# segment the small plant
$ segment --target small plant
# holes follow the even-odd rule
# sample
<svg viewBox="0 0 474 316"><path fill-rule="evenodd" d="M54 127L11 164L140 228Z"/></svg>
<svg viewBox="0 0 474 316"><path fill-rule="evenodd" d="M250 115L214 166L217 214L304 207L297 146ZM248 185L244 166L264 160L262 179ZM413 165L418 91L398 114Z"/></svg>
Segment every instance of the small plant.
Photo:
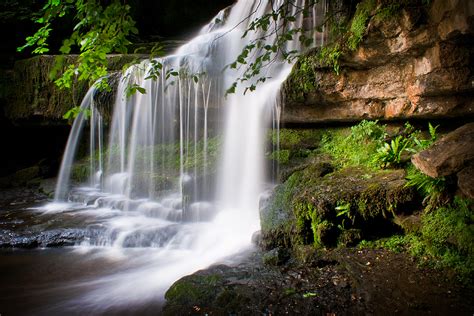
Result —
<svg viewBox="0 0 474 316"><path fill-rule="evenodd" d="M383 140L386 135L386 126L378 124L378 120L372 121L363 120L358 124L352 127L351 128L351 134L353 139L358 140L374 140L378 141Z"/></svg>
<svg viewBox="0 0 474 316"><path fill-rule="evenodd" d="M411 136L413 141L414 147L413 147L409 149L413 152L418 152L422 150L426 149L432 145L437 139L438 138L437 133L438 125L434 127L430 122L428 125L430 137L429 139L422 139L418 138L419 132L414 132Z"/></svg>
<svg viewBox="0 0 474 316"><path fill-rule="evenodd" d="M381 147L377 150L377 154L375 158L380 164L384 168L391 166L399 166L402 161L402 154L406 151L409 144L410 140L400 135L390 141L390 143L386 143Z"/></svg>
<svg viewBox="0 0 474 316"><path fill-rule="evenodd" d="M311 292L307 292L303 294L303 298L305 298L316 297L317 295L317 293Z"/></svg>
<svg viewBox="0 0 474 316"><path fill-rule="evenodd" d="M354 223L354 215L353 217L350 211L351 211L351 204L348 202L339 201L335 209L338 213L337 212L336 217L343 217L341 224L338 225L338 227L341 231L346 229L345 224L347 219L351 221L353 225Z"/></svg>
<svg viewBox="0 0 474 316"><path fill-rule="evenodd" d="M355 51L358 48L359 44L362 40L367 28L368 21L370 18L373 10L376 8L377 2L373 0L366 0L357 4L357 8L350 27L350 35L347 41L348 47L351 51Z"/></svg>
<svg viewBox="0 0 474 316"><path fill-rule="evenodd" d="M405 250L408 245L409 239L405 236L399 235L395 235L388 238L384 238L376 240L371 241L363 240L359 243L358 247L360 248L381 249L385 249L389 250L393 252L399 253Z"/></svg>
<svg viewBox="0 0 474 316"><path fill-rule="evenodd" d="M443 191L445 187L445 177L433 178L422 173L418 171L410 174L405 177L408 181L406 185L408 187L416 187L416 189L422 192L426 196L430 195L437 194Z"/></svg>
<svg viewBox="0 0 474 316"><path fill-rule="evenodd" d="M82 112L86 120L91 116L91 111L89 108L83 109L79 106L74 106L76 107L73 107L69 110L63 115L63 119L68 120L68 123L71 124L77 116Z"/></svg>

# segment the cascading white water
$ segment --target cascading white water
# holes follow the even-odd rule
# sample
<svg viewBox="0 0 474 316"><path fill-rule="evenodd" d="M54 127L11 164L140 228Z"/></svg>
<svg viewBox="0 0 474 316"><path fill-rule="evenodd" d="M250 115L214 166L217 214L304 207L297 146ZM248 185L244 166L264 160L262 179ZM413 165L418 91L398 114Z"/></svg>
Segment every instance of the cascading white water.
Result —
<svg viewBox="0 0 474 316"><path fill-rule="evenodd" d="M154 61L145 61L128 69L119 84L110 125L106 128L100 112L93 104L94 90L89 91L81 106L83 110L75 120L64 156L57 186L55 203L46 207L47 211L68 211L72 213L85 213L98 219L88 227L88 237L81 245L81 251L100 248L109 250L108 254L117 260L131 254L141 268L104 278L96 289L82 299L81 304L101 305L105 301L112 305L161 296L175 279L250 247L251 234L259 229L258 203L264 184L264 159L265 135L273 119L278 119L279 88L290 72L291 65L278 58L264 70L269 79L257 87L255 92L244 94L243 87L239 86L234 94L225 95L226 89L243 73L243 69L224 70L225 66L233 62L248 42L263 36L261 31L250 32L246 38L241 37L251 21L282 5L285 1L258 1L240 0L230 10L224 10L193 39L181 47L173 54L158 60L164 66L155 80L148 78L153 69ZM88 119L85 109L90 109L90 179L88 187L70 187L75 152L81 140L81 131ZM323 1L310 10L314 15L304 19L302 14L287 27L298 28L304 26L310 33L325 12L327 2ZM137 93L127 97L127 86L138 85L146 89L146 94ZM287 7L290 15L306 5L304 0L297 0ZM300 42L296 38L286 44L288 50L301 50ZM313 31L309 36L322 44L326 35ZM273 44L277 38L275 34L267 36L266 43ZM167 72L179 72L178 76L167 77ZM273 22L277 28L283 22L278 20Z"/></svg>

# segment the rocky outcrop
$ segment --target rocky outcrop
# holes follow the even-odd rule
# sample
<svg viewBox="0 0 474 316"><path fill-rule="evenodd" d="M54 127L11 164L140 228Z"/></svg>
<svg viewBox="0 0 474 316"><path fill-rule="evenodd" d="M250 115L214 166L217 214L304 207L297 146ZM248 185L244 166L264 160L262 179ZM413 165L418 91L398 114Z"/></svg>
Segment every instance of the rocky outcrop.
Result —
<svg viewBox="0 0 474 316"><path fill-rule="evenodd" d="M7 86L6 99L8 100L4 107L5 116L11 121L18 125L25 123L46 124L64 124L63 116L71 107L79 105L88 89L88 82L78 82L70 89L59 89L50 78L50 73L54 69L57 57L59 56L43 55L28 59L17 61L14 66L10 80ZM146 55L134 55L112 55L108 56L109 62L109 71L115 71L121 70L124 65L140 58L145 58ZM76 60L77 56L73 55L64 56L65 60L65 64L71 64ZM108 99L103 96L98 96L104 99Z"/></svg>
<svg viewBox="0 0 474 316"><path fill-rule="evenodd" d="M396 119L419 118L427 119L474 116L474 101L472 97L474 90L471 62L473 58L474 20L474 5L472 1L466 0L445 1L435 0L427 11L419 9L403 10L396 16L383 19L373 18L368 25L365 39L354 54L342 57L339 76L331 69L321 66L317 57L317 51L302 57L295 67L285 86L286 99L282 116L282 122L291 123L313 123L335 121L357 121L363 119ZM301 76L302 69L307 72L309 67L310 71L306 76Z"/></svg>
<svg viewBox="0 0 474 316"><path fill-rule="evenodd" d="M302 170L292 174L284 184L276 187L272 195L268 196L261 204L262 246L267 249L278 247L294 248L303 245L311 244L320 247L334 246L338 244L345 245L353 245L365 238L395 230L392 221L394 214L398 214L412 210L416 207L414 189L406 187L405 172L401 170L387 170L375 172L361 168L347 168L327 174L321 171L326 169L321 162L316 162Z"/></svg>
<svg viewBox="0 0 474 316"><path fill-rule="evenodd" d="M421 171L425 174L433 178L448 176L457 175L457 179L458 187L463 194L470 198L474 198L474 184L473 180L474 170L474 123L469 123L446 135L435 143L429 148L420 152L412 157L412 163Z"/></svg>

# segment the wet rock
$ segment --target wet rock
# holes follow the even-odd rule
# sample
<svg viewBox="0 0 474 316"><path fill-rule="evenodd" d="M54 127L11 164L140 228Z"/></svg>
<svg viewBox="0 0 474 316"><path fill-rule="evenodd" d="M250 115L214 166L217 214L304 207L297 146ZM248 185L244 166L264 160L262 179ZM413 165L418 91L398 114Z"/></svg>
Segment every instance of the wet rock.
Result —
<svg viewBox="0 0 474 316"><path fill-rule="evenodd" d="M345 246L351 247L357 245L363 238L363 233L361 229L349 229L347 230L343 230L340 235L338 241L339 244Z"/></svg>
<svg viewBox="0 0 474 316"><path fill-rule="evenodd" d="M422 223L420 214L414 214L406 216L407 215L399 214L401 215L396 215L394 218L394 223L401 227L405 233L415 233L419 232L422 226Z"/></svg>
<svg viewBox="0 0 474 316"><path fill-rule="evenodd" d="M268 265L279 266L287 262L290 257L290 254L287 249L282 248L278 247L267 252L263 255L263 262Z"/></svg>
<svg viewBox="0 0 474 316"><path fill-rule="evenodd" d="M361 250L341 248L327 251L322 255L315 255L313 263L298 264L294 260L283 266L264 265L261 252L254 253L233 266L219 265L212 266L176 281L166 293L166 304L163 315L351 315L391 315L395 310L404 315L420 314L419 306L425 306L424 313L429 314L435 313L463 315L472 312L472 289L461 288L457 282L450 283L443 271L427 270L419 267L405 254L399 254L384 250ZM456 295L446 297L446 288L453 292L453 287L457 289ZM406 304L415 300L417 304Z"/></svg>
<svg viewBox="0 0 474 316"><path fill-rule="evenodd" d="M0 248L25 248L48 247L52 247L71 246L85 239L86 234L84 230L78 229L57 229L55 230L50 230L42 232L24 232L3 231L0 240Z"/></svg>
<svg viewBox="0 0 474 316"><path fill-rule="evenodd" d="M458 187L463 194L467 197L474 199L474 163L471 163L471 165L461 170L457 175L458 181L457 183Z"/></svg>
<svg viewBox="0 0 474 316"><path fill-rule="evenodd" d="M421 171L427 175L434 178L451 175L456 173L472 162L474 162L474 123L469 123L444 136L444 137L437 141L429 148L417 154L412 157L412 163Z"/></svg>
<svg viewBox="0 0 474 316"><path fill-rule="evenodd" d="M263 246L262 245L262 234L260 229L252 234L251 240L253 244L259 247Z"/></svg>
<svg viewBox="0 0 474 316"><path fill-rule="evenodd" d="M54 194L56 187L57 179L55 178L51 178L47 179L41 180L39 187L39 191L51 198L55 195Z"/></svg>

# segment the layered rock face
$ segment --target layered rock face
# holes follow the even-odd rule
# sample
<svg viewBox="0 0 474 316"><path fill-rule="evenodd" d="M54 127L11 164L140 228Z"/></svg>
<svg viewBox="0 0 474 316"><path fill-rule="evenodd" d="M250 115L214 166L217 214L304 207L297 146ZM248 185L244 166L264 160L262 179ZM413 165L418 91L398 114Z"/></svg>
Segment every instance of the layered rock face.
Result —
<svg viewBox="0 0 474 316"><path fill-rule="evenodd" d="M474 100L472 96L474 89L471 61L473 57L474 29L474 2L467 0L447 1L435 0L428 10L423 9L404 10L394 17L382 19L372 18L368 26L365 38L356 52L350 56L343 56L341 62L341 71L338 76L332 69L321 66L317 60L317 51L306 56L296 65L285 86L286 101L282 116L282 122L291 123L313 123L333 121L357 121L363 119L384 119L391 120L412 118L429 119L474 116ZM309 63L311 67L309 89L298 74L304 66L308 68Z"/></svg>
<svg viewBox="0 0 474 316"><path fill-rule="evenodd" d="M429 148L414 155L411 160L415 167L427 175L434 178L448 176L457 175L457 181L458 187L462 194L472 199L474 199L474 123L469 123L446 135L435 143Z"/></svg>

